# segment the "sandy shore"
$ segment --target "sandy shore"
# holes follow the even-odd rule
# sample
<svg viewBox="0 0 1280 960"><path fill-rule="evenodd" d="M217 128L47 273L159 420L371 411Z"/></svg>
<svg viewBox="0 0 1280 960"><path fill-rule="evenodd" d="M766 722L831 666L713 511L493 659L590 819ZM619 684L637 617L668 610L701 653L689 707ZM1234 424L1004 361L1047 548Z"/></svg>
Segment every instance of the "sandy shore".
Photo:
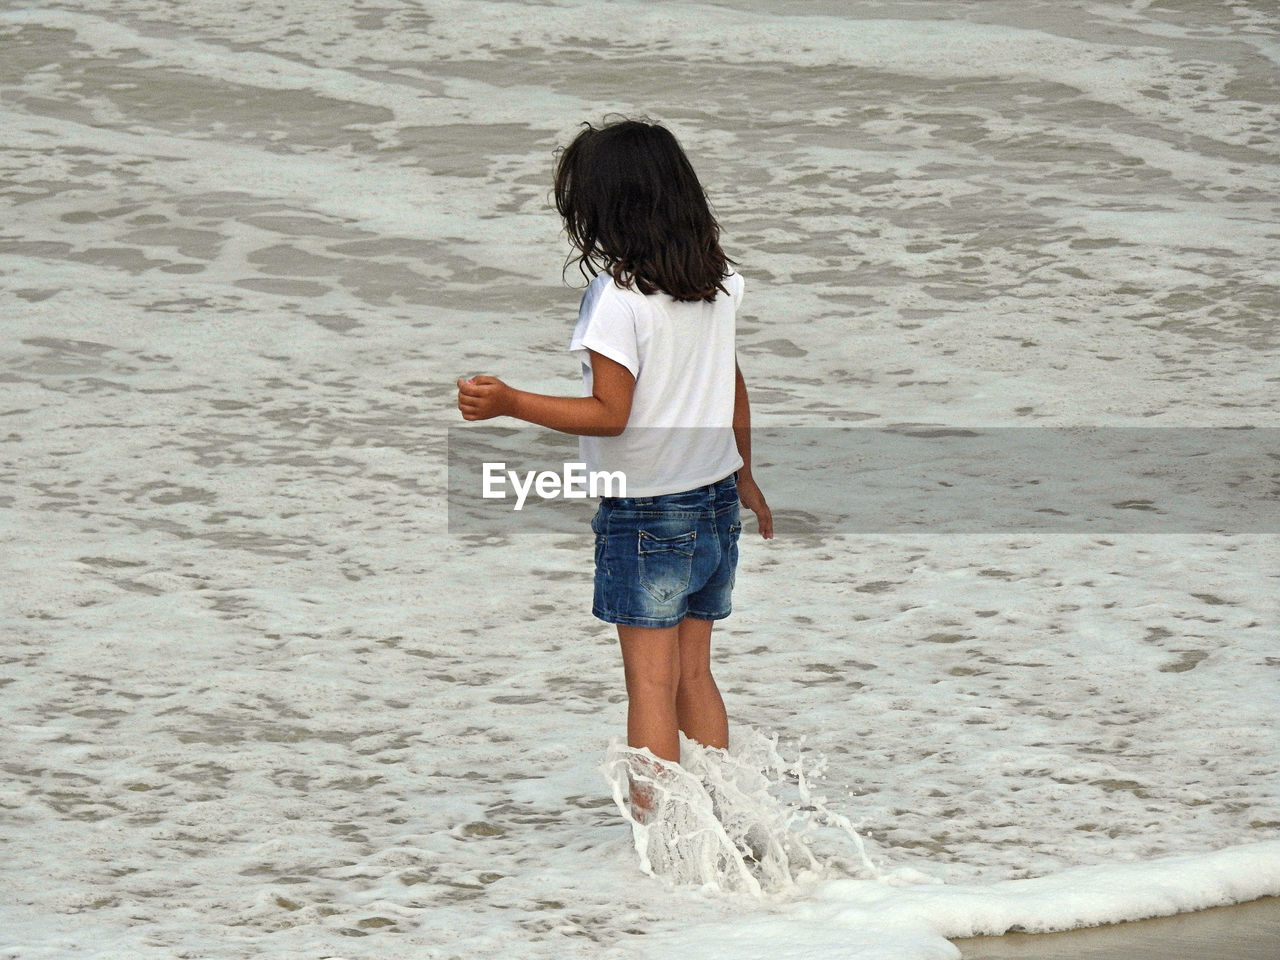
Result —
<svg viewBox="0 0 1280 960"><path fill-rule="evenodd" d="M1249 903L1166 917L1055 934L1011 934L1000 937L982 937L954 941L966 960L1084 960L1106 958L1118 960L1277 960L1280 956L1280 898L1270 897Z"/></svg>

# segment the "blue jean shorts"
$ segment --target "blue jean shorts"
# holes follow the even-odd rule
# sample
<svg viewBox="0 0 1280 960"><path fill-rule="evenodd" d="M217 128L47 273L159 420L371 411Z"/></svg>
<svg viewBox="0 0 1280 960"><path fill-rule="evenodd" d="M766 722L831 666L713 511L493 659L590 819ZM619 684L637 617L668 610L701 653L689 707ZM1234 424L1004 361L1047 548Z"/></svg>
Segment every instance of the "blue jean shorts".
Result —
<svg viewBox="0 0 1280 960"><path fill-rule="evenodd" d="M686 617L716 621L730 616L740 533L739 504L735 474L713 484L678 493L649 497L603 498L591 525L595 536L595 570L593 615L606 622L643 627L671 627Z"/></svg>

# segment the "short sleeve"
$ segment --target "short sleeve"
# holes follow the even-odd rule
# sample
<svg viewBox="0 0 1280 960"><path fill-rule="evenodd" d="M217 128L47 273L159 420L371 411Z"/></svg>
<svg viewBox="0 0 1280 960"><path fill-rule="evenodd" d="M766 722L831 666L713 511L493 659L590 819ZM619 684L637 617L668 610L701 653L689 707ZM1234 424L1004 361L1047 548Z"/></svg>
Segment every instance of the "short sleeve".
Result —
<svg viewBox="0 0 1280 960"><path fill-rule="evenodd" d="M733 298L735 310L740 308L744 297L745 287L745 282L741 275L736 273L731 273L725 280L725 286Z"/></svg>
<svg viewBox="0 0 1280 960"><path fill-rule="evenodd" d="M569 349L583 364L589 365L588 351L594 351L623 365L636 377L639 373L639 354L635 312L622 291L617 288L609 274L599 274L585 291Z"/></svg>

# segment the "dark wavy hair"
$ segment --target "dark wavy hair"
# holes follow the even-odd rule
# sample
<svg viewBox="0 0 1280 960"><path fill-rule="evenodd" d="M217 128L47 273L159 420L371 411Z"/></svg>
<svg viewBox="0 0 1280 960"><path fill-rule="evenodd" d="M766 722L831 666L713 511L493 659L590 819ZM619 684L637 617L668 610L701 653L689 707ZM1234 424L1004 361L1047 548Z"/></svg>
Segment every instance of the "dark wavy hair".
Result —
<svg viewBox="0 0 1280 960"><path fill-rule="evenodd" d="M555 171L554 198L574 250L566 261L566 268L576 261L582 274L589 279L606 270L622 288L638 288L645 296L660 291L682 301L713 301L732 263L719 244L720 229L692 166L673 134L659 124L626 118L595 128L589 123L560 154Z"/></svg>

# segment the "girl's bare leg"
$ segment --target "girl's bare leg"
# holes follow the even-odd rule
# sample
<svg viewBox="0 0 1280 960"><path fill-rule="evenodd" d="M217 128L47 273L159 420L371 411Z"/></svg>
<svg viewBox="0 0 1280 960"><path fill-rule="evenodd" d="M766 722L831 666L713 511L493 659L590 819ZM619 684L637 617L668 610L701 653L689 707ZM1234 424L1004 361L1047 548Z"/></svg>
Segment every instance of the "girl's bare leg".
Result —
<svg viewBox="0 0 1280 960"><path fill-rule="evenodd" d="M623 655L625 679L628 696L628 744L634 748L647 748L659 758L679 763L679 747L676 696L680 678L680 650L678 640L678 627L650 628L619 625L618 630Z"/></svg>
<svg viewBox="0 0 1280 960"><path fill-rule="evenodd" d="M679 729L690 739L708 747L727 749L729 736L727 716L723 700L711 672L710 639L713 625L712 621L686 617L678 626L679 678L676 696L676 706Z"/></svg>
<svg viewBox="0 0 1280 960"><path fill-rule="evenodd" d="M652 628L618 625L628 700L628 745L637 749L648 748L658 759L679 763L679 731L676 698L680 677L678 627ZM633 780L631 794L633 810L641 820L652 807L653 797L650 789ZM656 777L660 770L646 771L646 776Z"/></svg>
<svg viewBox="0 0 1280 960"><path fill-rule="evenodd" d="M680 761L679 732L707 747L728 748L728 722L723 700L711 672L710 643L713 622L687 617L673 628L650 628L618 625L628 699L628 745L637 749L648 748L658 759L676 763ZM651 791L633 784L632 801L638 815L652 808Z"/></svg>

